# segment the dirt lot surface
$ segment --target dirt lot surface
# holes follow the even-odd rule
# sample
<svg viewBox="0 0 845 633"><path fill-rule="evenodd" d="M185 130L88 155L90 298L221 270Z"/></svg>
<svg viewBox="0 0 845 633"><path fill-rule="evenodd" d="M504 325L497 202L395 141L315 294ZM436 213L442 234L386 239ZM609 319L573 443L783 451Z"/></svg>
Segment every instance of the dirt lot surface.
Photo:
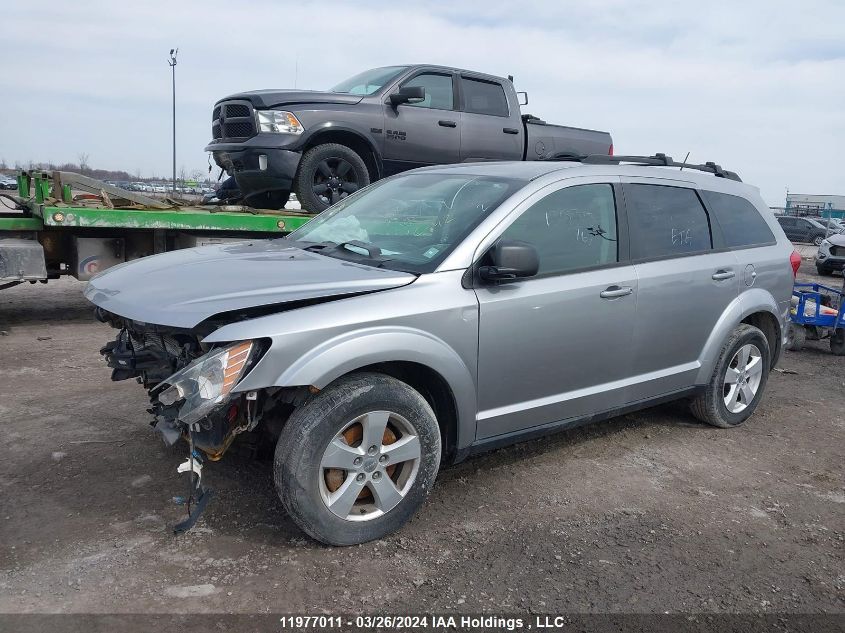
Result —
<svg viewBox="0 0 845 633"><path fill-rule="evenodd" d="M0 293L0 410L4 448L0 474L0 612L346 612L845 612L845 358L832 356L825 341L808 343L808 350L784 355L756 415L739 429L721 430L699 424L677 403L488 454L443 471L424 510L398 533L378 542L350 548L327 548L304 537L284 512L271 484L270 464L232 455L206 469L217 495L195 530L176 538L169 528L185 514L171 499L185 492L175 469L184 456L183 447L165 448L149 427L145 393L134 381L112 383L97 350L114 335L110 327L94 322L78 281L64 280L44 286L20 286Z"/></svg>

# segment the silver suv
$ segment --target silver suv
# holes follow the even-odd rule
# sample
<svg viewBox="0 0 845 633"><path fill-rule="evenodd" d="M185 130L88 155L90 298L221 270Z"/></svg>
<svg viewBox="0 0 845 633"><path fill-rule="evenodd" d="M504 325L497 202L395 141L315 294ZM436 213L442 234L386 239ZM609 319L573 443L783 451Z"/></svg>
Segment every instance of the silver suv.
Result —
<svg viewBox="0 0 845 633"><path fill-rule="evenodd" d="M695 417L724 429L741 424L755 411L783 344L797 255L755 188L714 164L679 166L666 156L648 157L589 157L578 162L476 163L419 169L377 182L335 205L286 238L180 250L113 267L91 281L86 291L100 318L121 331L102 351L116 380L136 378L150 390L154 426L170 444L182 438L189 444L188 457L178 470L190 476L194 510L176 530L189 529L209 499L201 472L223 455L238 435L258 448L275 445L274 480L285 509L305 532L324 543L347 545L379 538L399 528L418 510L433 486L439 468L478 452L674 399L688 398Z"/></svg>

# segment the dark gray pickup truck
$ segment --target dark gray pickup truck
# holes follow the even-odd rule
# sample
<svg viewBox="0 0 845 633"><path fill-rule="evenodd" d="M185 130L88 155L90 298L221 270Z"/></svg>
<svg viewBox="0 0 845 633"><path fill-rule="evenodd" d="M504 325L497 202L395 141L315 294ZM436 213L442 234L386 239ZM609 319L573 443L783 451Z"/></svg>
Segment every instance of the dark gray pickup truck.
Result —
<svg viewBox="0 0 845 633"><path fill-rule="evenodd" d="M512 80L448 67L426 65L373 68L342 82L327 92L295 90L258 90L229 96L215 103L212 118L212 141L205 149L211 152L217 165L233 177L247 205L281 209L293 190L305 210L318 212L375 180L420 166L475 161L551 159L570 154L613 154L610 133L548 124L532 115L522 114Z"/></svg>

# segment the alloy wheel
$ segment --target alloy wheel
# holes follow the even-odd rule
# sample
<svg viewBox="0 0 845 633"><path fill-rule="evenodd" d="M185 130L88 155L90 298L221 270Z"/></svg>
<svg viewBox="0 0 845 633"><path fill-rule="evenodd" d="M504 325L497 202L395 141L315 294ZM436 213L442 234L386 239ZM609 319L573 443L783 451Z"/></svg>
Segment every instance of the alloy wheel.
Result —
<svg viewBox="0 0 845 633"><path fill-rule="evenodd" d="M372 411L358 417L348 423L329 443L324 452L319 469L319 486L322 501L332 513L344 520L363 521L374 519L389 512L400 503L410 490L416 478L420 463L421 453L421 442L407 419L393 412L383 411Z"/></svg>
<svg viewBox="0 0 845 633"><path fill-rule="evenodd" d="M726 369L723 386L723 400L728 411L732 413L739 413L749 406L755 398L761 384L763 369L763 361L762 354L757 346L749 343L739 348Z"/></svg>
<svg viewBox="0 0 845 633"><path fill-rule="evenodd" d="M330 157L321 161L315 170L312 188L314 192L324 204L332 205L358 190L360 186L359 176L351 163L342 158L336 157Z"/></svg>

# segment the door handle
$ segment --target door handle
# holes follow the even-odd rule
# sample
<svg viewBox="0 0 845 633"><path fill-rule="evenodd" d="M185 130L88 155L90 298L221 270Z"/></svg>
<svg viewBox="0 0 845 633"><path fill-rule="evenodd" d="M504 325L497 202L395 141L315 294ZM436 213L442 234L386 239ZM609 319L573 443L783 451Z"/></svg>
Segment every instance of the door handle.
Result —
<svg viewBox="0 0 845 633"><path fill-rule="evenodd" d="M613 285L609 287L600 293L600 297L606 299L611 299L629 295L633 293L633 288L629 287Z"/></svg>
<svg viewBox="0 0 845 633"><path fill-rule="evenodd" d="M731 270L719 270L712 275L712 280L723 280L730 279L735 277L735 272Z"/></svg>
<svg viewBox="0 0 845 633"><path fill-rule="evenodd" d="M507 134L512 134L514 135L519 134L519 130L515 128L503 128L503 132Z"/></svg>
<svg viewBox="0 0 845 633"><path fill-rule="evenodd" d="M439 122L438 120L438 125L443 127L456 128L457 125L455 121L445 120L440 120Z"/></svg>

